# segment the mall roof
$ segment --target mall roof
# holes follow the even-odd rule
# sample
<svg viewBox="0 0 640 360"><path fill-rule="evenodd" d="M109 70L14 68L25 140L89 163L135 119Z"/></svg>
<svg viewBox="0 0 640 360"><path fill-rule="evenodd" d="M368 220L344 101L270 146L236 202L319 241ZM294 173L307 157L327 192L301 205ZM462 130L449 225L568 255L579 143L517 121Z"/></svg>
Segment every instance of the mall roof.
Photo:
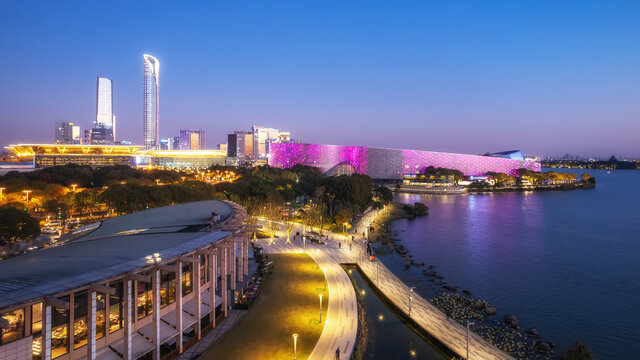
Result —
<svg viewBox="0 0 640 360"><path fill-rule="evenodd" d="M19 256L0 261L0 309L48 295L52 295L96 282L103 281L118 275L148 266L145 256L157 253L163 261L204 247L231 234L230 231L201 232L208 224L208 219L213 211L220 215L222 221L232 217L233 210L230 204L219 200L210 200L170 206L147 210L106 220L96 230L62 245L46 248Z"/></svg>

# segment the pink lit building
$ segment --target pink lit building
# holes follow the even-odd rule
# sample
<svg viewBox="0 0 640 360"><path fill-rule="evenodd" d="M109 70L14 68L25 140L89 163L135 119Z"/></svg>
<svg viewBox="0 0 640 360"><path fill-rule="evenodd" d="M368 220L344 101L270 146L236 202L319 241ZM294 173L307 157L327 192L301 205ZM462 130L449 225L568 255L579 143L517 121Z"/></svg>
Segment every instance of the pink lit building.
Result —
<svg viewBox="0 0 640 360"><path fill-rule="evenodd" d="M422 172L429 166L439 167L460 170L466 175L481 175L489 171L502 173L513 174L518 168L524 168L534 171L541 171L541 166L539 162L525 160L519 151L503 153L499 156L485 156L425 151L329 145L286 143L273 143L270 148L269 164L275 167L288 168L298 164L317 167L323 172L332 172L336 166L350 165L356 173L369 175L372 179L401 179L403 174L412 174Z"/></svg>

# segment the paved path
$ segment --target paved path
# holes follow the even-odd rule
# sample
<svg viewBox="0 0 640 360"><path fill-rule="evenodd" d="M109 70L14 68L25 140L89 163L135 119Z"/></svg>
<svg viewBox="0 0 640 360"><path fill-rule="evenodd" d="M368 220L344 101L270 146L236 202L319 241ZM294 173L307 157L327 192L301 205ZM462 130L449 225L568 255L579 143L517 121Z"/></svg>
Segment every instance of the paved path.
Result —
<svg viewBox="0 0 640 360"><path fill-rule="evenodd" d="M305 247L310 255L322 264L327 264L329 283L330 298L341 301L332 309L332 304L330 299L329 319L334 314L339 314L339 319L335 320L337 327L326 325L317 346L312 355L311 359L331 359L328 344L338 343L346 345L339 350L346 352L340 357L346 359L350 356L355 341L357 321L357 310L355 294L350 279L338 264L345 263L357 263L374 285L401 310L407 315L409 311L409 288L379 261L369 261L363 240L355 241L350 251L348 244L352 240L347 240L344 236L326 232L331 236L326 245L310 245L308 241ZM410 317L426 331L462 357L466 359L467 349L466 327L451 319L415 292L412 296ZM471 331L469 341L469 359L485 360L500 359L514 359L510 356ZM300 239L294 240L292 235L292 244L286 244L286 237L277 238L271 246L267 240L261 240L260 244L266 252L302 252L302 245ZM346 327L342 320L354 321L354 328ZM326 357L313 357L321 353ZM338 300L333 294L338 290ZM300 230L296 227L293 233ZM373 220L372 215L368 221ZM341 249L338 243L342 243Z"/></svg>
<svg viewBox="0 0 640 360"><path fill-rule="evenodd" d="M336 359L337 350L339 349L339 359L349 360L356 340L358 319L356 295L350 279L340 265L340 258L333 257L331 252L327 251L324 246L315 246L307 245L306 251L322 268L326 268L326 276L329 295L329 302L324 327L316 346L308 359L313 360L319 360ZM299 253L303 251L300 240L295 241L291 244L286 244L286 237L277 238L271 246L268 240L260 240L259 244L263 249L265 253Z"/></svg>

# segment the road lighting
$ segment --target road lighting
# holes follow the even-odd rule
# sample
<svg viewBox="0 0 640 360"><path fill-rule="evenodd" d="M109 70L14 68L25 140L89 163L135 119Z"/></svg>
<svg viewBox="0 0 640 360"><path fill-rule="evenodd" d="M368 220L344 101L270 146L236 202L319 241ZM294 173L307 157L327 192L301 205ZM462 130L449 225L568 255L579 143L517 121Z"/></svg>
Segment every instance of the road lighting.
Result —
<svg viewBox="0 0 640 360"><path fill-rule="evenodd" d="M157 185L160 185L160 181L161 180L157 179L155 180Z"/></svg>
<svg viewBox="0 0 640 360"><path fill-rule="evenodd" d="M469 358L469 328L470 326L476 324L473 322L469 322L467 319L467 334L466 332L467 338L467 346L466 359L468 360Z"/></svg>
<svg viewBox="0 0 640 360"><path fill-rule="evenodd" d="M30 190L23 190L23 191L26 195L26 203L28 204L29 197L29 193L33 191Z"/></svg>
<svg viewBox="0 0 640 360"><path fill-rule="evenodd" d="M320 308L320 323L322 323L322 300L323 294L319 294Z"/></svg>
<svg viewBox="0 0 640 360"><path fill-rule="evenodd" d="M415 287L410 287L409 290L409 305L408 314L410 317L411 313L411 307L413 299L413 294Z"/></svg>
<svg viewBox="0 0 640 360"><path fill-rule="evenodd" d="M296 360L297 354L297 342L298 334L293 333L295 334L293 334L294 344L294 360Z"/></svg>
<svg viewBox="0 0 640 360"><path fill-rule="evenodd" d="M72 191L75 192L76 190L77 184L72 184L71 187L72 187Z"/></svg>
<svg viewBox="0 0 640 360"><path fill-rule="evenodd" d="M326 292L327 288L327 279L326 274L327 270L326 265L324 268L323 266L324 280L324 285L325 285L324 289Z"/></svg>
<svg viewBox="0 0 640 360"><path fill-rule="evenodd" d="M0 187L0 199L3 199L4 197L3 192L5 189L5 187Z"/></svg>

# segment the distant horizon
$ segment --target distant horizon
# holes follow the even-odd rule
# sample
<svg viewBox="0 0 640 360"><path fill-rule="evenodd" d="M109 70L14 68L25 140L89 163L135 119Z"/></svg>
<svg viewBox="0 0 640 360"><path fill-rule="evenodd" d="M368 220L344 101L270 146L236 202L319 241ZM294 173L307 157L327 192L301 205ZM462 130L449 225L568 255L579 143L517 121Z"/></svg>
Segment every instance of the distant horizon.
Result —
<svg viewBox="0 0 640 360"><path fill-rule="evenodd" d="M372 2L347 4L332 1L320 4L280 3L159 4L149 8L145 2L110 5L93 3L55 4L44 2L37 6L12 2L1 15L0 64L0 146L23 143L54 143L54 122L69 121L89 130L96 115L96 76L112 79L117 139L142 144L142 54L152 54L162 64L159 74L159 108L160 138L176 137L180 129L204 129L207 150L226 142L226 134L260 125L291 132L291 137L305 143L408 149L473 154L519 149L527 156L558 157L568 153L586 157L640 159L637 136L640 132L640 48L640 3L615 4L603 3L561 4L551 1L500 2L486 5L472 2L426 4L418 2L399 5ZM110 20L111 27L95 21L95 13Z"/></svg>

